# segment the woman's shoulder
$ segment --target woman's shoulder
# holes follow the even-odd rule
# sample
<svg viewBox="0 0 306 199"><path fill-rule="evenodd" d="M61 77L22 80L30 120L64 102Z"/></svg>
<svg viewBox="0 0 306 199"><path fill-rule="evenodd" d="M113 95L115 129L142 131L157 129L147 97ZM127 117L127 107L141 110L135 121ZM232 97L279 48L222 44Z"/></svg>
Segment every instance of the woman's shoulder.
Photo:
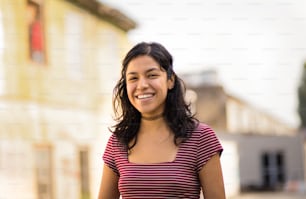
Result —
<svg viewBox="0 0 306 199"><path fill-rule="evenodd" d="M108 137L109 142L113 143L118 141L118 140L115 134L113 132L109 137L109 139Z"/></svg>
<svg viewBox="0 0 306 199"><path fill-rule="evenodd" d="M208 125L204 123L199 122L196 126L193 131L194 132L200 133L211 132L211 131L214 132L212 128Z"/></svg>
<svg viewBox="0 0 306 199"><path fill-rule="evenodd" d="M197 151L199 146L210 146L212 142L213 143L218 143L219 141L213 129L208 125L204 123L198 123L195 128L191 131L188 139L184 141L184 144L189 146L195 146Z"/></svg>
<svg viewBox="0 0 306 199"><path fill-rule="evenodd" d="M111 144L112 147L122 147L122 145L117 136L115 135L117 134L112 133L108 139L108 143Z"/></svg>
<svg viewBox="0 0 306 199"><path fill-rule="evenodd" d="M192 132L191 131L190 138L192 139L199 140L197 139L204 138L215 137L216 135L215 131L208 125L204 123L198 123Z"/></svg>

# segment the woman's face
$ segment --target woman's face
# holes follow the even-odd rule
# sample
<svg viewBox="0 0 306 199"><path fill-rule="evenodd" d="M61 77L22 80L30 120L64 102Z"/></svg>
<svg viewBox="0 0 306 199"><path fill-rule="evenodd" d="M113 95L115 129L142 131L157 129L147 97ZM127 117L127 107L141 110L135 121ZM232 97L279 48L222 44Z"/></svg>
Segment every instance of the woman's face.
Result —
<svg viewBox="0 0 306 199"><path fill-rule="evenodd" d="M159 115L164 112L165 105L165 101L167 96L168 89L172 88L175 82L171 79L167 79L167 74L158 63L152 57L145 55L142 56L139 56L131 60L127 66L126 75L126 82L127 92L129 100L134 107L140 112L143 117L153 117Z"/></svg>

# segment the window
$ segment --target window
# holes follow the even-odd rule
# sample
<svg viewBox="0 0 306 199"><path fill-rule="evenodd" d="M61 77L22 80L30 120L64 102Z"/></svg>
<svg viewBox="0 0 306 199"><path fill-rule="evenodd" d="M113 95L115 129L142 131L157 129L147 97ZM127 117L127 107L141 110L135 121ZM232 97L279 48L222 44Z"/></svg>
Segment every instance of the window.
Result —
<svg viewBox="0 0 306 199"><path fill-rule="evenodd" d="M4 49L4 36L3 21L3 17L1 11L0 12L0 55L3 53Z"/></svg>
<svg viewBox="0 0 306 199"><path fill-rule="evenodd" d="M35 155L36 175L37 183L38 199L51 199L53 198L52 187L52 165L51 158L52 154L51 147L47 146L37 146L35 149Z"/></svg>
<svg viewBox="0 0 306 199"><path fill-rule="evenodd" d="M264 188L273 189L277 188L285 183L285 172L284 165L285 163L284 158L285 158L283 153L281 152L267 152L262 154L261 158L262 172L263 182L263 186Z"/></svg>
<svg viewBox="0 0 306 199"><path fill-rule="evenodd" d="M41 64L45 63L45 50L44 35L43 22L42 17L43 19L42 10L42 1L35 0L28 0L27 9L27 18L29 34L29 45L30 59L34 62Z"/></svg>
<svg viewBox="0 0 306 199"><path fill-rule="evenodd" d="M66 13L65 20L65 40L66 58L67 70L67 74L70 79L73 79L78 80L82 78L84 72L82 66L84 61L83 30L83 21L79 14L72 12L68 12L70 13Z"/></svg>
<svg viewBox="0 0 306 199"><path fill-rule="evenodd" d="M285 177L284 172L285 174L284 161L284 156L282 152L279 152L276 154L276 158L277 162L276 162L278 170L277 168L277 178L278 182L283 184L284 182L285 184Z"/></svg>
<svg viewBox="0 0 306 199"><path fill-rule="evenodd" d="M86 149L82 150L80 150L79 155L80 168L80 172L81 180L80 178L81 184L81 199L90 199L89 179L89 163L88 150Z"/></svg>
<svg viewBox="0 0 306 199"><path fill-rule="evenodd" d="M3 17L1 11L0 14L0 95L4 94L5 92L5 67L4 69L5 64L3 62L4 58L3 60L4 46L5 46L4 39L4 34L3 21Z"/></svg>

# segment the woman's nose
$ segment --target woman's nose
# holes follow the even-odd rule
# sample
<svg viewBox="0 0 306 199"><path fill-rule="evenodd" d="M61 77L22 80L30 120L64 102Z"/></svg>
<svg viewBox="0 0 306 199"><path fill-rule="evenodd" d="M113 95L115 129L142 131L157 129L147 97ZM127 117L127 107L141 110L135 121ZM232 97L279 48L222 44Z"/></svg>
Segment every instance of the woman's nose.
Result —
<svg viewBox="0 0 306 199"><path fill-rule="evenodd" d="M146 78L140 78L138 82L137 87L139 89L143 89L148 87L148 82Z"/></svg>

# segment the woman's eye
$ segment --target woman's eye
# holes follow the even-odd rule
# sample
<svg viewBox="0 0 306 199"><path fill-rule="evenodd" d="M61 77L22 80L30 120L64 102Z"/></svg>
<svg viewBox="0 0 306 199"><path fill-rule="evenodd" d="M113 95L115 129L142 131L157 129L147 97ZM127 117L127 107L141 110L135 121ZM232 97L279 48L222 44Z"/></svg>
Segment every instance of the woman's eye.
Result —
<svg viewBox="0 0 306 199"><path fill-rule="evenodd" d="M157 74L150 74L148 75L150 78L154 78L158 76Z"/></svg>
<svg viewBox="0 0 306 199"><path fill-rule="evenodd" d="M127 79L130 81L132 81L137 79L137 77L131 77Z"/></svg>

